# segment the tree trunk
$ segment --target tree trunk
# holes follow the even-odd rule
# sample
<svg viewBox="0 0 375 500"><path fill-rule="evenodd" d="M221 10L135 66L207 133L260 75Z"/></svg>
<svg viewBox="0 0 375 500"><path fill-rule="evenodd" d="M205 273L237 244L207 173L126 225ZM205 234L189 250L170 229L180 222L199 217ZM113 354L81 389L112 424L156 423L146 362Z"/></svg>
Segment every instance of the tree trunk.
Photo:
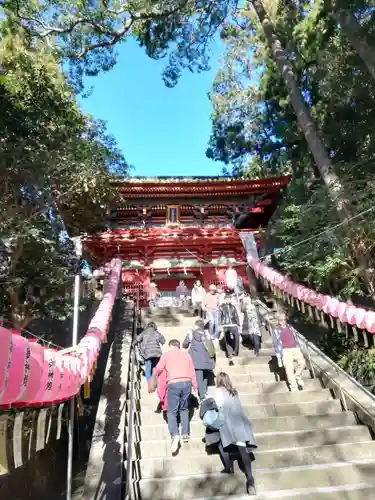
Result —
<svg viewBox="0 0 375 500"><path fill-rule="evenodd" d="M343 187L339 179L334 170L327 151L320 137L314 122L311 117L295 78L293 70L282 47L280 42L276 35L272 24L260 0L251 0L263 28L268 43L270 47L275 61L282 75L291 99L291 102L297 117L300 126L305 136L318 168L321 176L335 205L339 219L342 223L350 217L349 208L349 203L345 196Z"/></svg>
<svg viewBox="0 0 375 500"><path fill-rule="evenodd" d="M374 80L375 80L375 48L368 43L365 36L362 31L362 27L354 16L349 11L333 7L331 1L325 1L326 6L329 10L332 17L341 28L347 38L355 49L367 68Z"/></svg>
<svg viewBox="0 0 375 500"><path fill-rule="evenodd" d="M288 91L294 111L295 111L299 124L304 134L320 174L327 189L329 195L334 204L340 222L347 222L351 217L351 210L350 203L345 193L344 187L335 172L327 151L323 143L298 86L296 78L292 67L288 60L285 52L274 30L273 25L266 12L261 0L250 0L261 24L274 59L281 73ZM373 283L373 271L369 269L369 260L367 254L363 249L357 248L355 251L357 263L363 268L365 283L374 301L375 298L375 289ZM352 228L348 227L351 234L355 234Z"/></svg>
<svg viewBox="0 0 375 500"><path fill-rule="evenodd" d="M11 306L11 317L12 325L14 329L20 331L25 328L33 319L32 315L29 313L28 308L26 304L20 304L19 302L17 290L12 286L8 286L8 295L10 300Z"/></svg>

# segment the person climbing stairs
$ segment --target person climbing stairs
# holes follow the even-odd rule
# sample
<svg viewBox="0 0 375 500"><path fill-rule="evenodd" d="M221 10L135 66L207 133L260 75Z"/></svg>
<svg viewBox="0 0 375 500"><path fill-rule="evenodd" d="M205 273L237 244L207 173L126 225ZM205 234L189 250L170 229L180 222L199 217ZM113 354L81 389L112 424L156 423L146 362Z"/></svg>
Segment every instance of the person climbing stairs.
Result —
<svg viewBox="0 0 375 500"><path fill-rule="evenodd" d="M367 427L358 423L353 412L343 411L340 400L333 399L330 390L323 387L319 379L311 377L310 371L305 370L302 375L304 388L295 392L290 392L275 358L271 340L265 333L259 357L255 357L252 351L242 346L233 366L229 366L224 351L217 351L215 372L224 371L228 373L239 394L241 402L252 424L258 447L253 465L257 496L252 498L267 499L282 499L331 500L335 499L358 500L375 499L375 444ZM243 473L237 467L234 475L221 475L222 466L218 453L210 454L203 441L204 429L197 409L191 411L191 440L187 443L183 443L176 457L171 455L169 430L162 414L154 412L158 402L155 394L149 394L145 380L141 375L135 382L135 398L132 498L142 500L174 500L247 498ZM193 327L194 319L189 311L167 310L143 310L144 322L154 321L168 342L172 338L183 340L188 330Z"/></svg>

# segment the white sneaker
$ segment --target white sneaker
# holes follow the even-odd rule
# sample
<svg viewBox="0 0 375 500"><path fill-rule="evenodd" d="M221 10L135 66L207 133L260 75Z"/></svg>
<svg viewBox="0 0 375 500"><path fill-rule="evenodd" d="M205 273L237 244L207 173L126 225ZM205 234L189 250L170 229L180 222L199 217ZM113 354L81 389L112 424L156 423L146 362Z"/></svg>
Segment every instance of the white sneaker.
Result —
<svg viewBox="0 0 375 500"><path fill-rule="evenodd" d="M171 441L171 450L172 454L175 454L178 450L180 442L180 440L179 436L174 436Z"/></svg>
<svg viewBox="0 0 375 500"><path fill-rule="evenodd" d="M294 392L298 391L298 386L296 385L295 387L294 385L289 387L290 391L290 392Z"/></svg>
<svg viewBox="0 0 375 500"><path fill-rule="evenodd" d="M303 389L304 387L304 382L302 378L297 378L296 381L299 388Z"/></svg>

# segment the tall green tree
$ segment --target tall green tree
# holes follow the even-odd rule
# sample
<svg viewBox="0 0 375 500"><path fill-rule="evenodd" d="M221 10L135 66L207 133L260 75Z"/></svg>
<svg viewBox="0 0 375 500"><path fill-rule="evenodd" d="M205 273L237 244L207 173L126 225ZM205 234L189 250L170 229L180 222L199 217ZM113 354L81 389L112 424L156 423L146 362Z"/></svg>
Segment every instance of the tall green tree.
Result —
<svg viewBox="0 0 375 500"><path fill-rule="evenodd" d="M270 18L267 14L261 0L250 0L253 6L261 24L266 38L271 50L274 59L285 82L293 108L297 117L298 122L304 134L316 163L319 172L336 207L338 216L341 221L347 220L351 215L348 201L346 198L343 187L334 169L327 150L323 143L300 90L297 83L293 68L289 60L288 55L283 48L279 39L276 34Z"/></svg>
<svg viewBox="0 0 375 500"><path fill-rule="evenodd" d="M285 223L278 230L284 246L309 238L315 226L317 230L336 225L339 221L326 188L319 180L320 175L301 135L299 124L291 100L263 31L249 12L244 20L242 15L226 26L223 35L227 48L223 65L217 76L211 96L214 106L212 135L208 151L209 156L229 162L236 174L240 165L244 176L258 168L258 174L292 171L294 175L293 187L286 199L284 210L278 217ZM316 6L307 11L305 6L291 11L289 2L285 2L277 7L273 4L267 6L271 11L274 34L288 49L286 65L293 64L293 75L326 147L334 170L352 203L350 208L353 215L372 207L368 202L372 194L373 137L368 110L374 110L374 92L372 80L341 29L333 24L330 31ZM364 293L361 267L355 264L357 250L368 254L370 272L373 266L371 238L372 227L365 218L355 219L356 231L350 235L345 231L333 230L334 237L325 237L332 243L325 247L325 257L319 252L311 252L311 245L319 245L320 240L296 247L295 254L279 253L276 260L294 272L294 277L311 284L317 284L319 289L342 291L346 296ZM318 192L313 198L320 208L309 206L309 197L317 188ZM328 255L332 255L330 269L326 266ZM333 275L340 286L332 288ZM318 212L324 222L322 227L316 216ZM312 223L307 224L309 210Z"/></svg>
<svg viewBox="0 0 375 500"><path fill-rule="evenodd" d="M184 67L199 71L207 68L210 41L227 16L234 10L237 4L237 0L140 0L136 1L102 0L98 2L84 2L53 0L0 0L5 14L11 23L20 24L26 29L32 39L44 39L61 57L69 59L72 80L81 85L83 75L96 75L99 71L112 69L117 60L117 47L131 36L145 49L147 56L155 59L164 58L169 51L170 57L164 76L167 85L174 85Z"/></svg>
<svg viewBox="0 0 375 500"><path fill-rule="evenodd" d="M110 183L114 174L126 175L127 165L113 139L107 134L104 124L82 114L73 93L60 69L59 60L43 40L31 44L23 29L4 35L0 45L0 60L2 72L0 76L0 102L2 119L0 125L0 224L2 263L2 275L0 280L3 313L12 320L14 327L23 328L37 317L66 314L70 306L67 294L71 286L74 272L74 259L66 231L71 235L94 232L104 228L108 207L116 198Z"/></svg>
<svg viewBox="0 0 375 500"><path fill-rule="evenodd" d="M324 5L329 14L341 28L350 42L356 50L366 66L374 80L375 78L375 32L372 33L372 44L369 39L369 34L363 27L352 12L347 8L341 6L339 1L335 3L330 0L324 0Z"/></svg>

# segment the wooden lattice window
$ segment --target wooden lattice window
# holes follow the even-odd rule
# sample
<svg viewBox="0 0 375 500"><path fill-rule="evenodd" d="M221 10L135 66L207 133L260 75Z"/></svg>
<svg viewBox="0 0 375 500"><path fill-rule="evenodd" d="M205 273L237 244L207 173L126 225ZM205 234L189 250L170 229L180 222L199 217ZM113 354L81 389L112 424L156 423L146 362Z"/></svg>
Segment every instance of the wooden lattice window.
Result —
<svg viewBox="0 0 375 500"><path fill-rule="evenodd" d="M123 282L123 293L124 295L128 295L135 298L139 297L140 304L144 304L147 300L145 288L142 282L137 280L138 281L127 282Z"/></svg>
<svg viewBox="0 0 375 500"><path fill-rule="evenodd" d="M223 280L216 279L212 279L209 281L209 285L213 285L212 284L223 289L223 291L226 287L225 281Z"/></svg>

